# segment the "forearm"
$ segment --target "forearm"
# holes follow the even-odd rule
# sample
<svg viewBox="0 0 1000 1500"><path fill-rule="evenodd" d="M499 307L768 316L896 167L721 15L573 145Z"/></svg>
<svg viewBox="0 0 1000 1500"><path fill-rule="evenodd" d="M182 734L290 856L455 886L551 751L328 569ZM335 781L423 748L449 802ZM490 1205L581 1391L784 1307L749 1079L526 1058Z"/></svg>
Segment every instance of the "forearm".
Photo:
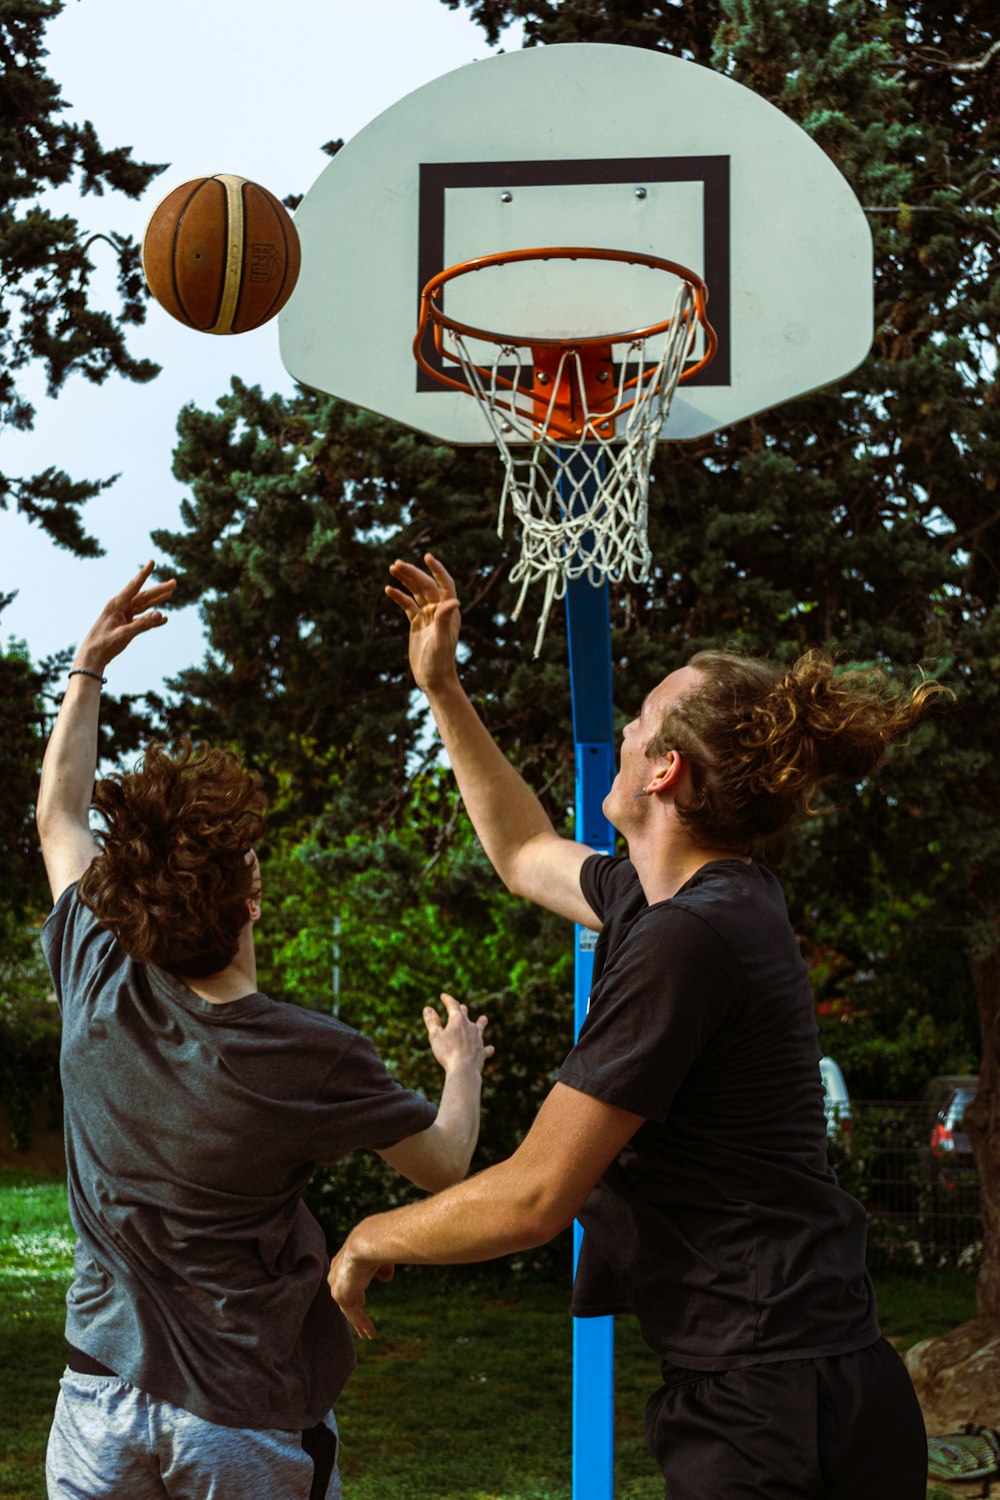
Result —
<svg viewBox="0 0 1000 1500"><path fill-rule="evenodd" d="M353 1229L341 1253L351 1259L369 1264L459 1264L491 1259L543 1244L565 1225L555 1222L542 1194L518 1170L514 1157L422 1202L367 1218Z"/></svg>
<svg viewBox="0 0 1000 1500"><path fill-rule="evenodd" d="M328 1280L334 1298L359 1335L374 1338L375 1329L365 1310L365 1291L374 1278L386 1279L395 1264L449 1264L491 1259L545 1243L566 1227L580 1211L596 1181L641 1126L644 1119L557 1082L549 1094L527 1136L512 1158L419 1204L370 1217L357 1225L332 1261Z"/></svg>
<svg viewBox="0 0 1000 1500"><path fill-rule="evenodd" d="M506 884L512 885L517 852L537 835L554 834L553 827L537 796L498 748L455 675L428 692L428 700L457 781L463 802L488 858Z"/></svg>
<svg viewBox="0 0 1000 1500"><path fill-rule="evenodd" d="M38 827L42 830L61 820L68 820L87 828L89 821L89 809L96 774L101 683L93 677L75 674L70 680L44 754L36 812Z"/></svg>
<svg viewBox="0 0 1000 1500"><path fill-rule="evenodd" d="M461 1181L467 1174L478 1139L480 1126L482 1083L482 1073L479 1067L469 1065L452 1069L446 1076L440 1100L437 1119L432 1129L439 1133L442 1164L447 1175L447 1185Z"/></svg>

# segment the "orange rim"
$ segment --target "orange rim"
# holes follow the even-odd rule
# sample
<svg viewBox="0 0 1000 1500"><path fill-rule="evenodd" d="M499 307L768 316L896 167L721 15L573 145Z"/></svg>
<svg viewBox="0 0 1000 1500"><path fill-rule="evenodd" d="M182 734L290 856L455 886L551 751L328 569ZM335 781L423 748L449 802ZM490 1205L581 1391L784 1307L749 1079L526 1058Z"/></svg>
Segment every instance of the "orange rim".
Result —
<svg viewBox="0 0 1000 1500"><path fill-rule="evenodd" d="M442 344L445 331L500 345L571 351L596 346L637 343L668 331L674 319L670 318L636 329L567 338L524 336L478 328L448 317L440 301L445 285L461 276L515 262L556 259L613 261L641 265L675 275L685 281L692 291L695 315L706 334L706 349L701 358L682 372L678 383L684 383L709 364L717 349L717 335L707 317L708 288L700 276L676 262L638 252L588 247L535 247L470 258L434 275L423 288L413 350L416 363L439 384L475 396L473 385L433 367L423 353L423 343L432 326L434 345L440 357L455 360ZM634 397L615 408L615 416L629 409L655 372L651 370L624 382L623 390L641 386ZM473 366L489 385L499 384L509 390L518 389L513 381L488 366ZM496 403L505 409L516 410L507 403Z"/></svg>

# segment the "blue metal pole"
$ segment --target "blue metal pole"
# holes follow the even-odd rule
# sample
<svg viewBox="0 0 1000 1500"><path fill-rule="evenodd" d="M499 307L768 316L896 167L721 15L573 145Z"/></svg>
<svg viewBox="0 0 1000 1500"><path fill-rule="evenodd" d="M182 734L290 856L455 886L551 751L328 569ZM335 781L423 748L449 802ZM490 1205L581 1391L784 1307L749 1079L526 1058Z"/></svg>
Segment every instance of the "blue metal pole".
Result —
<svg viewBox="0 0 1000 1500"><path fill-rule="evenodd" d="M575 837L603 853L614 853L614 830L603 814L602 804L615 774L611 685L609 593L607 582L596 588L584 578L568 581L566 599L576 776ZM572 1500L612 1500L614 1473L614 1319L573 1319L573 1441ZM578 925L575 940L575 1036L586 1018L592 982L595 933ZM574 1225L573 1269L575 1273L582 1236L580 1223Z"/></svg>

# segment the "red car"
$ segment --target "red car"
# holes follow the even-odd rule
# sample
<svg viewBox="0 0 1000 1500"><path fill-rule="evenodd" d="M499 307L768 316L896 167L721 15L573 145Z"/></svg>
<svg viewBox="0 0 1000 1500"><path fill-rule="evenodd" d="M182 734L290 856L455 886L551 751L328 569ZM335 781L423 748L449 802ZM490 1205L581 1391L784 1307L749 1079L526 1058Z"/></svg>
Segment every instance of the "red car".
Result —
<svg viewBox="0 0 1000 1500"><path fill-rule="evenodd" d="M963 1127L965 1112L977 1095L978 1077L966 1075L949 1075L932 1080L925 1091L925 1097L935 1110L930 1141L931 1151L943 1168L941 1179L943 1186L952 1189L956 1186L957 1174L975 1171L976 1164L970 1141Z"/></svg>

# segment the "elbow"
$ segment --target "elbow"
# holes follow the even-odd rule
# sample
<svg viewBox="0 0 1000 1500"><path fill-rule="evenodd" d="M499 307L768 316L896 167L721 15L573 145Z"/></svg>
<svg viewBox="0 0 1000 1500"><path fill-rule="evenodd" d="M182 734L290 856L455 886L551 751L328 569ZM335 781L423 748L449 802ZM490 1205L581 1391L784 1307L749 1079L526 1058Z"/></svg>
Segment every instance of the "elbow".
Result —
<svg viewBox="0 0 1000 1500"><path fill-rule="evenodd" d="M424 1191L434 1195L462 1182L467 1177L471 1160L471 1151L458 1154L441 1152L436 1159L425 1166L416 1185Z"/></svg>
<svg viewBox="0 0 1000 1500"><path fill-rule="evenodd" d="M575 1216L572 1212L568 1214L557 1207L540 1206L533 1212L526 1214L524 1222L525 1234L530 1236L524 1248L531 1249L548 1243L572 1224Z"/></svg>
<svg viewBox="0 0 1000 1500"><path fill-rule="evenodd" d="M577 1209L567 1203L562 1185L558 1181L520 1176L514 1178L510 1203L512 1219L516 1221L516 1237L520 1248L533 1249L552 1240L573 1222ZM506 1166L512 1164L516 1158L511 1158Z"/></svg>
<svg viewBox="0 0 1000 1500"><path fill-rule="evenodd" d="M426 1175L425 1180L418 1185L430 1194L436 1194L456 1185L466 1178L468 1170L468 1164L462 1167L455 1165L442 1165Z"/></svg>
<svg viewBox="0 0 1000 1500"><path fill-rule="evenodd" d="M524 899L533 899L524 863L515 855L502 863L498 862L495 866L497 873L508 892L516 897Z"/></svg>

